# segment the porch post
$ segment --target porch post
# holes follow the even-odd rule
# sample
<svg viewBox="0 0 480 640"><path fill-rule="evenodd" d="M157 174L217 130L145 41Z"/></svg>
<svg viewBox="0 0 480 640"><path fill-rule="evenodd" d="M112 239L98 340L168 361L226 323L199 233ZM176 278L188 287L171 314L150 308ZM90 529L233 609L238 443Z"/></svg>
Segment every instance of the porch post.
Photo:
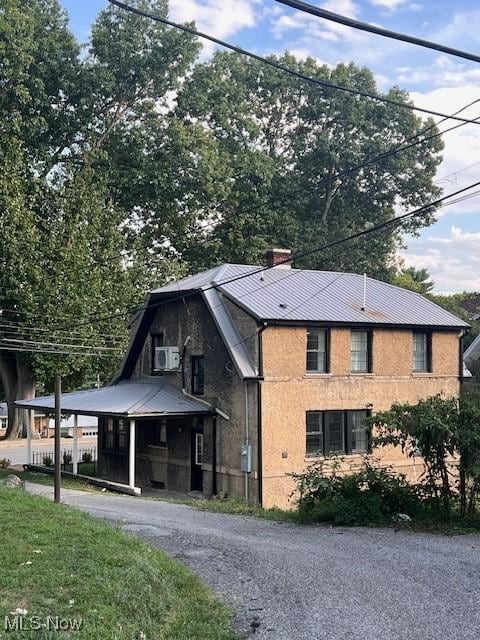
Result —
<svg viewBox="0 0 480 640"><path fill-rule="evenodd" d="M135 433L136 427L135 420L130 420L129 439L129 487L133 489L135 486Z"/></svg>
<svg viewBox="0 0 480 640"><path fill-rule="evenodd" d="M74 420L73 427L73 462L72 460L73 466L73 474L78 474L78 418L78 414L74 414L73 419Z"/></svg>
<svg viewBox="0 0 480 640"><path fill-rule="evenodd" d="M32 409L28 412L27 419L27 462L29 465L33 463L32 456L32 434L34 430L34 410Z"/></svg>

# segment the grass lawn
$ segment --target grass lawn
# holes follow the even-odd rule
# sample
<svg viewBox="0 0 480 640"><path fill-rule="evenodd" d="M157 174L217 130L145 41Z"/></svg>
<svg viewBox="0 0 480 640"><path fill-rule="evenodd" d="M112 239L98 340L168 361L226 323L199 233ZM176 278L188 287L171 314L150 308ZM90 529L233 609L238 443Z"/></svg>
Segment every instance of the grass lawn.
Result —
<svg viewBox="0 0 480 640"><path fill-rule="evenodd" d="M16 475L26 481L49 486L53 486L54 482L54 475L31 471L20 471L5 469L0 469L0 480L11 474ZM101 488L93 485L91 485L80 479L66 477L62 477L62 487L66 489L73 489L89 491L101 491Z"/></svg>
<svg viewBox="0 0 480 640"><path fill-rule="evenodd" d="M231 628L231 616L228 610L217 602L208 589L185 568L164 554L143 542L81 512L26 493L22 490L0 488L0 581L0 638L31 640L60 640L76 638L80 640L156 640L164 639L187 640L232 640L236 637ZM39 621L45 622L47 616L81 620L80 631L57 631L44 629L33 631L3 631L4 617L18 609L23 610L24 628Z"/></svg>

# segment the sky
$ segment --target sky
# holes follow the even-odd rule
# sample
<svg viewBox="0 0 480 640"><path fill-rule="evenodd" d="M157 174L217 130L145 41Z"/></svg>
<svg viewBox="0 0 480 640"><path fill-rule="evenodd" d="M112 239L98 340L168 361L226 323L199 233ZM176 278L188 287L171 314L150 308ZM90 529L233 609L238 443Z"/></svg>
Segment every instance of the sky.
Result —
<svg viewBox="0 0 480 640"><path fill-rule="evenodd" d="M287 49L300 57L311 56L328 65L351 61L369 67L375 75L379 89L385 90L394 85L407 89L418 106L451 113L480 97L480 64L355 30L295 11L273 0L170 0L170 17L175 21L194 21L199 29L261 54L280 53ZM428 269L435 283L436 291L444 293L480 290L480 197L438 211L436 223L421 232L419 238L405 237L405 248L400 252L407 265ZM478 0L330 0L325 2L306 0L331 11L479 54L480 8ZM480 126L467 125L444 136L444 159L438 170L437 181L446 194L480 180ZM70 16L71 28L81 43L88 40L90 25L99 11L108 5L107 0L60 0ZM480 102L463 113L466 118L480 118ZM202 55L205 59L212 54L212 45L206 44Z"/></svg>

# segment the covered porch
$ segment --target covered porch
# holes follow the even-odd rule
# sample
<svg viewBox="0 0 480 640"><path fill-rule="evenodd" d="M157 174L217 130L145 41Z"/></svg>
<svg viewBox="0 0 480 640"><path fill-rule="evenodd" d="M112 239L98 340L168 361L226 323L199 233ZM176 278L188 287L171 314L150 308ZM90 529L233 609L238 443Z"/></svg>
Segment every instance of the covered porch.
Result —
<svg viewBox="0 0 480 640"><path fill-rule="evenodd" d="M98 417L97 470L98 478L111 483L129 493L140 494L144 487L184 493L195 491L207 496L216 493L216 415L227 416L207 402L169 384L162 378L121 381L114 385L102 388L63 394L61 401L62 414L74 415L75 426L79 415L89 415ZM19 407L51 414L56 406L54 396L46 396L16 403ZM78 475L77 443L78 429L74 427L73 448L73 473Z"/></svg>

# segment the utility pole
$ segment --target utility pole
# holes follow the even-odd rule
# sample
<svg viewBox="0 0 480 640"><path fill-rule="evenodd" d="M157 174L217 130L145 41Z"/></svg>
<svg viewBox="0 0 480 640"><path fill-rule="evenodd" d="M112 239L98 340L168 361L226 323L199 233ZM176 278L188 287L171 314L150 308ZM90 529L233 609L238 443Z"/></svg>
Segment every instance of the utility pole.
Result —
<svg viewBox="0 0 480 640"><path fill-rule="evenodd" d="M57 375L55 379L55 440L54 471L54 501L59 504L60 501L61 475L61 396L61 376Z"/></svg>

